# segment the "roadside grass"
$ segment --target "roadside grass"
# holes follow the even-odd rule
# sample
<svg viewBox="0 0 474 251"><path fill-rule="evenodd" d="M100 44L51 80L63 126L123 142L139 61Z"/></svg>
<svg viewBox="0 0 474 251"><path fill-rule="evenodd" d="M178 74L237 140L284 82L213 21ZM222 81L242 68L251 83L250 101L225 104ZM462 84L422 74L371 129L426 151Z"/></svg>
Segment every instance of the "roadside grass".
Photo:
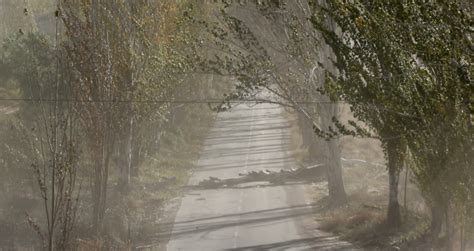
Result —
<svg viewBox="0 0 474 251"><path fill-rule="evenodd" d="M319 224L321 230L333 233L339 236L343 240L353 243L357 246L370 249L387 250L400 250L403 246L403 250L416 250L423 244L419 241L422 241L429 227L429 218L412 212L406 211L401 212L404 218L402 226L398 229L392 230L385 226L386 207L371 203L371 201L366 199L361 200L361 196L355 196L353 195L349 197L349 203L343 207L335 208L323 207L318 210L316 218Z"/></svg>

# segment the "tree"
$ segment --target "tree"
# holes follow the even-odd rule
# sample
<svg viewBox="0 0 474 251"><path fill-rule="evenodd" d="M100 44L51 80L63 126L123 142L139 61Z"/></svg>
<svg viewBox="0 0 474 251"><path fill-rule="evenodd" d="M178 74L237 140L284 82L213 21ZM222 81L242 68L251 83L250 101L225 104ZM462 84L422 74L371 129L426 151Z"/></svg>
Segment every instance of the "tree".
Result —
<svg viewBox="0 0 474 251"><path fill-rule="evenodd" d="M454 243L452 234L458 229L448 229L462 225L463 217L468 212L466 207L471 201L469 195L472 191L472 163L473 146L472 99L474 91L472 85L472 65L474 61L472 54L472 41L468 36L472 18L463 7L463 1L455 1L447 3L441 1L425 5L413 5L398 11L407 15L411 18L418 17L404 27L406 37L403 41L403 47L417 57L419 68L419 76L416 80L416 90L419 95L414 101L417 109L417 116L421 117L421 130L410 130L409 145L417 165L413 168L419 184L432 208L432 232L433 238L438 238L443 223L446 229L445 234L449 246Z"/></svg>
<svg viewBox="0 0 474 251"><path fill-rule="evenodd" d="M440 170L447 170L446 157L460 150L453 147L453 143L461 139L456 134L469 135L469 109L467 104L472 96L472 91L467 88L470 76L465 66L472 64L472 57L468 56L470 42L465 37L469 28L469 19L457 2L447 3L440 1L429 3L403 3L394 1L384 2L370 1L366 2L328 1L328 7L316 12L312 19L316 29L320 30L337 55L336 65L341 72L338 76L330 75L328 80L331 84L327 91L350 103L357 118L367 123L378 133L386 151L391 179L391 195L387 220L392 227L400 224L396 191L397 177L408 146L411 151L415 151L415 159L420 158L433 160L417 166L423 170L418 179L423 190L423 180L435 186L431 188L435 194L439 194ZM331 17L341 30L340 35L325 26L323 15ZM468 144L463 144L465 148L461 152L472 151ZM425 146L421 153L418 149L421 145ZM437 214L434 212L434 223ZM431 152L430 157L425 154ZM450 184L457 183L451 180Z"/></svg>
<svg viewBox="0 0 474 251"><path fill-rule="evenodd" d="M78 150L76 124L72 105L65 105L60 101L67 96L69 88L67 75L62 63L61 47L54 48L45 38L39 35L29 34L19 36L8 41L4 46L4 53L2 57L2 63L8 74L3 75L4 81L13 81L21 92L20 96L30 102L24 102L17 116L19 125L15 125L24 135L20 136L28 144L17 146L16 155L25 155L29 159L14 163L8 163L15 165L27 163L35 179L38 190L41 197L45 224L41 224L36 220L28 216L28 221L41 239L44 248L51 250L60 249L64 250L70 248L76 217L77 203L79 196L79 187L76 182L78 165Z"/></svg>
<svg viewBox="0 0 474 251"><path fill-rule="evenodd" d="M405 95L405 90L398 88L399 78L392 78L393 74L397 76L404 72L405 61L409 60L409 55L393 45L393 37L381 36L382 27L374 26L370 23L361 23L354 19L354 12L360 11L358 3L352 5L336 1L328 1L327 8L314 5L315 14L312 19L315 28L321 31L325 40L332 48L336 56L336 67L340 70L340 74L330 76L330 82L325 91L333 93L332 96L348 102L355 117L370 126L380 138L388 162L389 180L389 198L387 218L388 226L397 227L401 224L400 210L398 200L398 185L399 173L403 166L403 161L405 154L406 144L402 133L399 129L404 120L404 115L391 107L401 104L399 99ZM321 16L325 15L331 18L342 31L338 35L333 28L327 27L327 21ZM362 30L366 26L370 27L370 31ZM392 59L396 55L397 62Z"/></svg>
<svg viewBox="0 0 474 251"><path fill-rule="evenodd" d="M39 104L42 108L42 112L38 121L51 121L51 123L46 122L44 126L35 123L36 128L41 132L35 137L29 136L37 140L31 140L32 152L41 152L31 167L35 172L41 196L44 206L44 215L47 223L46 230L42 230L42 227L35 222L32 218L28 218L29 223L42 239L43 243L48 250L66 250L71 248L75 225L79 194L79 187L77 183L78 156L77 149L77 136L74 118L71 106L65 109L59 107L60 101L39 101Z"/></svg>
<svg viewBox="0 0 474 251"><path fill-rule="evenodd" d="M144 129L139 127L146 121L155 121L159 125L165 120L170 104L161 100L172 100L176 89L183 77L175 75L189 64L185 49L178 53L177 47L182 46L190 34L183 28L187 17L180 19L177 11L187 12L186 5L181 6L172 1L121 1L116 3L96 0L92 1L62 1L60 13L65 26L67 39L64 44L67 53L69 66L73 73L75 84L71 94L77 105L76 110L81 117L82 127L87 139L87 146L93 165L93 188L91 192L93 199L93 223L95 231L100 235L105 215L109 170L116 155L118 174L118 188L125 196L130 188L134 164L139 162L141 142L146 136L140 134ZM164 26L166 17L177 21L176 30Z"/></svg>

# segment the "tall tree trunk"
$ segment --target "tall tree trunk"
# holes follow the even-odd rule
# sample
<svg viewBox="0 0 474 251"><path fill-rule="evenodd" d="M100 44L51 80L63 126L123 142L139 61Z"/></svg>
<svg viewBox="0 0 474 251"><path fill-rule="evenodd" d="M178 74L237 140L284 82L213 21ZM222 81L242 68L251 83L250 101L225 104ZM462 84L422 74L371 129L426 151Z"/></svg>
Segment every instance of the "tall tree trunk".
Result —
<svg viewBox="0 0 474 251"><path fill-rule="evenodd" d="M386 141L386 146L388 161L389 185L389 197L387 217L387 225L392 228L396 228L400 227L401 223L401 218L400 207L398 197L398 189L400 173L403 167L404 152L405 148L400 138L390 139L391 140Z"/></svg>
<svg viewBox="0 0 474 251"><path fill-rule="evenodd" d="M341 151L337 139L326 140L319 137L314 134L313 130L311 137L312 141L308 149L311 161L319 160L321 158L326 170L328 185L329 197L333 205L341 205L347 203L347 195L345 189L342 175L341 156ZM333 116L337 116L337 112L338 108L336 104L320 108L319 113L322 129L329 128L333 124L332 120ZM303 111L302 113L305 114L306 119L312 121L312 117Z"/></svg>
<svg viewBox="0 0 474 251"><path fill-rule="evenodd" d="M94 182L92 191L93 207L93 213L92 218L93 228L96 236L99 236L101 233L102 225L101 214L100 212L102 207L103 193L102 185L104 177L103 168L103 153L101 145L97 143L97 146L93 152L94 170Z"/></svg>
<svg viewBox="0 0 474 251"><path fill-rule="evenodd" d="M136 143L140 141L137 138L136 132L134 130L133 133L132 149L131 164L131 177L138 177L139 175L139 167L141 160L142 148L143 147L139 144Z"/></svg>
<svg viewBox="0 0 474 251"><path fill-rule="evenodd" d="M441 195L440 197L441 192L437 188L435 184L431 189L433 192L432 197L431 208L431 222L430 231L432 242L437 244L443 246L444 250L453 250L452 235L455 231L456 223L455 225L454 215L450 212L449 207L444 201L445 201ZM444 242L440 242L441 239Z"/></svg>
<svg viewBox="0 0 474 251"><path fill-rule="evenodd" d="M332 200L338 204L345 204L347 201L347 196L345 191L342 173L341 158L341 152L338 139L332 139L327 142L327 151L325 164L327 168L328 183L329 193ZM321 126L324 130L328 130L330 127L335 128L333 118L339 118L339 105L331 100L327 95L321 95L320 99L327 104L318 106L321 120ZM330 46L324 42L320 44L319 60L324 66L325 69L329 70L332 74L337 74L337 70L333 62L335 62L336 58ZM325 70L319 69L317 73L318 74L317 79L320 83L319 86L323 87L325 84ZM336 27L332 20L328 20L331 29L336 30ZM319 3L321 6L325 6L326 4L324 1Z"/></svg>
<svg viewBox="0 0 474 251"><path fill-rule="evenodd" d="M120 158L119 165L119 181L118 185L119 187L119 191L123 194L127 194L130 189L131 172L132 164L132 159L133 151L132 153L133 129L133 119L134 118L130 117L126 119L124 128L124 134L123 134L119 148L119 155L120 153L119 160Z"/></svg>
<svg viewBox="0 0 474 251"><path fill-rule="evenodd" d="M111 145L107 145L103 147L105 152L103 156L103 161L102 172L103 174L101 188L101 193L102 197L100 202L99 213L99 223L100 229L99 227L100 233L101 233L103 229L103 223L104 221L107 203L107 193L108 183L109 167L110 157L112 152Z"/></svg>
<svg viewBox="0 0 474 251"><path fill-rule="evenodd" d="M324 158L324 163L326 167L327 174L329 195L331 200L335 205L339 205L347 203L347 197L345 189L342 175L341 156L341 152L338 139L325 140L324 149L320 149L325 151ZM327 129L330 127L333 127L333 118L338 116L338 105L334 103L333 104L321 106L319 109L321 120L321 124L322 128ZM329 98L323 96L323 99L329 101Z"/></svg>
<svg viewBox="0 0 474 251"><path fill-rule="evenodd" d="M130 139L132 150L131 148L132 154L130 158L130 176L133 177L138 177L139 173L139 168L141 160L142 152L143 145L139 143L142 142L138 135L137 130L137 128L134 123L132 126L132 138Z"/></svg>
<svg viewBox="0 0 474 251"><path fill-rule="evenodd" d="M329 195L333 204L338 205L345 204L347 201L347 197L345 189L342 175L341 158L340 149L337 140L331 140L327 142L327 151L325 164L327 168L327 174Z"/></svg>
<svg viewBox="0 0 474 251"><path fill-rule="evenodd" d="M123 130L123 136L121 146L119 146L120 161L119 166L119 191L123 194L128 194L130 190L130 186L132 169L133 143L133 137L134 123L132 103L127 103L123 115L123 124L121 130ZM134 96L133 94L135 86L135 74L136 66L134 58L135 48L135 28L132 21L137 13L137 10L134 4L143 4L138 1L128 1L128 7L131 15L128 19L128 59L127 69L124 74L125 81L124 82L126 100L132 100Z"/></svg>
<svg viewBox="0 0 474 251"><path fill-rule="evenodd" d="M431 210L431 227L430 225L431 237L433 241L433 242L437 240L438 239L442 229L443 220L443 216L444 214L442 209L438 203L433 203L430 208Z"/></svg>
<svg viewBox="0 0 474 251"><path fill-rule="evenodd" d="M103 226L103 221L105 216L108 181L108 170L113 147L113 140L106 136L102 137L95 142L93 153L94 167L94 185L92 191L93 207L93 211L92 220L94 233L98 237L102 234Z"/></svg>

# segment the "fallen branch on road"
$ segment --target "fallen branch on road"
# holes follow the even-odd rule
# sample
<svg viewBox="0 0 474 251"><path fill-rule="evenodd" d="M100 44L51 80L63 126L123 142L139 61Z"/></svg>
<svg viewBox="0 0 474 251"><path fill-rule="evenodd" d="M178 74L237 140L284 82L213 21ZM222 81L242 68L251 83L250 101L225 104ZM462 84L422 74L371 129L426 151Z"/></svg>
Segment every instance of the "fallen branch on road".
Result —
<svg viewBox="0 0 474 251"><path fill-rule="evenodd" d="M277 172L272 172L267 169L259 171L253 171L246 173L239 173L239 178L221 179L212 176L202 181L196 186L197 188L212 189L227 187L233 187L241 184L255 182L268 182L274 185L282 185L288 182L316 182L325 178L325 171L322 164L312 166L286 170L284 169Z"/></svg>

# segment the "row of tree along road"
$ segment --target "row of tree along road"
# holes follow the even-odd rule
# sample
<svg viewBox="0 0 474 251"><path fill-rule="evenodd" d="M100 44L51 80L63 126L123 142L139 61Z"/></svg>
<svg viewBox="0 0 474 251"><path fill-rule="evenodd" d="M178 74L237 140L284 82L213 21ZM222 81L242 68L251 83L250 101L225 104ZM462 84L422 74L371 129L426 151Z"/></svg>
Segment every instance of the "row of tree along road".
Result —
<svg viewBox="0 0 474 251"><path fill-rule="evenodd" d="M236 88L217 109L225 110L232 106L232 100L248 100L277 103L299 112L302 130L309 131L326 140L310 140L309 148L315 156L317 151L324 151L323 158L327 171L329 195L335 205L346 204L347 198L343 183L340 156L337 141L344 136L375 138L381 142L387 163L389 188L386 224L388 228L399 228L402 223L398 194L400 172L405 166L413 172L415 181L431 211L431 225L427 240L434 244L440 241L448 250L459 244L462 249L466 247L465 240L472 232L474 209L473 197L474 187L473 103L474 97L473 72L472 7L466 1L433 1L427 2L310 0L306 1L262 1L255 3L228 3L221 12L222 21L212 29L213 43L228 54L216 55L216 59L202 65L209 70L234 76L238 83ZM338 117L338 107L341 103L349 106L356 120L344 121ZM272 98L262 98L254 94L262 90L272 93ZM304 138L312 139L308 133Z"/></svg>

